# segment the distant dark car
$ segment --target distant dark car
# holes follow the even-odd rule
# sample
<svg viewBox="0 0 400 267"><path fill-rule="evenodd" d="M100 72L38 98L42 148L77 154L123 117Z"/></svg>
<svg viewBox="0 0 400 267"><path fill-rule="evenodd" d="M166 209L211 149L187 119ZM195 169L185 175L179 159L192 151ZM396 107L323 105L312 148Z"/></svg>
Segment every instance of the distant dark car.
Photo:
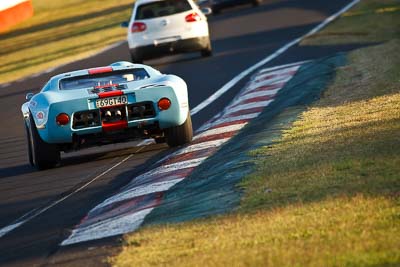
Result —
<svg viewBox="0 0 400 267"><path fill-rule="evenodd" d="M251 4L254 6L258 6L261 4L262 0L199 0L197 4L201 7L209 7L212 9L212 13L215 14L219 14L221 10L226 8L244 4Z"/></svg>

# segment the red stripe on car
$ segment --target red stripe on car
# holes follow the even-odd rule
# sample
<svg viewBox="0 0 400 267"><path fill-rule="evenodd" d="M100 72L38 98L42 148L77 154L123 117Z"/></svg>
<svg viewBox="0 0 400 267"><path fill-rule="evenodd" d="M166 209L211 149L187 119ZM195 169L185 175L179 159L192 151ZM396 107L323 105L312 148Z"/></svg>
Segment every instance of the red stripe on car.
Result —
<svg viewBox="0 0 400 267"><path fill-rule="evenodd" d="M98 68L93 68L88 70L88 72L90 75L104 73L111 72L113 71L112 67L100 67Z"/></svg>
<svg viewBox="0 0 400 267"><path fill-rule="evenodd" d="M110 131L118 130L127 128L128 126L128 122L125 120L120 120L122 121L110 122L104 122L102 123L102 127L105 132Z"/></svg>
<svg viewBox="0 0 400 267"><path fill-rule="evenodd" d="M105 98L114 96L118 96L123 95L123 91L119 90L113 90L115 91L111 91L98 93L99 98Z"/></svg>

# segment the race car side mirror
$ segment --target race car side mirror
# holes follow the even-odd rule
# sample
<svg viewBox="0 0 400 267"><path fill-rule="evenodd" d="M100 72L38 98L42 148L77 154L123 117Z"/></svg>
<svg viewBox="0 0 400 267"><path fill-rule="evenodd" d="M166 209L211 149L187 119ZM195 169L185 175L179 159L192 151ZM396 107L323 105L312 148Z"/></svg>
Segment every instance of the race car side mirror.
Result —
<svg viewBox="0 0 400 267"><path fill-rule="evenodd" d="M125 21L121 23L120 26L124 28L128 28L129 26L129 22L127 21Z"/></svg>
<svg viewBox="0 0 400 267"><path fill-rule="evenodd" d="M34 95L33 93L27 93L25 99L26 97L27 102L28 100L29 102Z"/></svg>

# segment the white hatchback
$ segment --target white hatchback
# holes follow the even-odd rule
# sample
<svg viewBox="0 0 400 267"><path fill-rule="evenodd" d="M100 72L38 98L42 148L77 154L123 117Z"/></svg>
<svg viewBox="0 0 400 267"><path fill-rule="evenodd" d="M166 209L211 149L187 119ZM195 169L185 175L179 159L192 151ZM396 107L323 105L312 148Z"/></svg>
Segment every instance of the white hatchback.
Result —
<svg viewBox="0 0 400 267"><path fill-rule="evenodd" d="M211 12L206 9L202 10L191 0L136 0L133 9L131 18L129 22L124 22L122 26L128 27L128 31L127 38L132 62L136 63L140 63L145 59L157 58L168 54L199 51L203 57L211 56L212 50L209 33L208 23L205 15Z"/></svg>

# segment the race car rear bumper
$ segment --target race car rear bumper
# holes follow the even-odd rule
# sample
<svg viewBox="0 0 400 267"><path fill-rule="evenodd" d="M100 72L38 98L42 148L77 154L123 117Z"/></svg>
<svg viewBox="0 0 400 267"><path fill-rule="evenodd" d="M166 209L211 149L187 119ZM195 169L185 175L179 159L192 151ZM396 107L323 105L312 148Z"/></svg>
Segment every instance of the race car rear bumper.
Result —
<svg viewBox="0 0 400 267"><path fill-rule="evenodd" d="M133 49L129 49L132 56L138 59L147 59L156 58L164 55L181 53L198 51L204 49L206 49L209 45L209 39L208 35L203 37L193 38L163 43L156 45L150 45L137 47Z"/></svg>

